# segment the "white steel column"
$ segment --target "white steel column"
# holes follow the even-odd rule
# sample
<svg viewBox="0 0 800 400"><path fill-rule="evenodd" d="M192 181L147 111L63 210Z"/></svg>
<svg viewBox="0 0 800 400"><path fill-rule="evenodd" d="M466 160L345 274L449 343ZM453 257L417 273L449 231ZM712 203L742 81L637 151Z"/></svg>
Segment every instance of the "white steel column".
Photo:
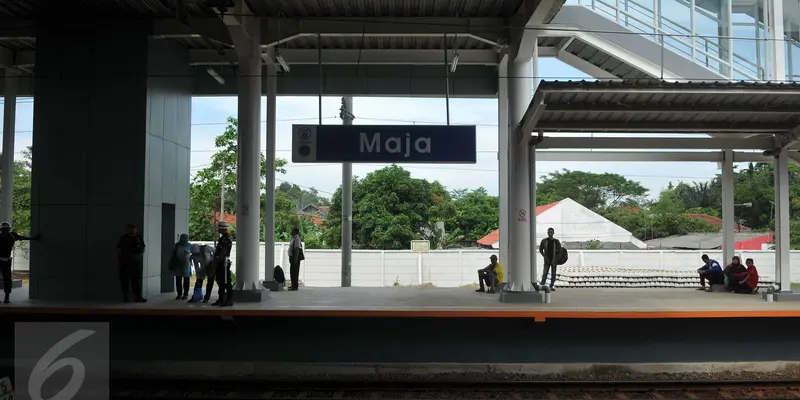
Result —
<svg viewBox="0 0 800 400"><path fill-rule="evenodd" d="M528 171L529 199L529 228L528 249L530 256L530 270L532 281L538 281L538 272L537 263L539 258L538 247L538 243L536 235L537 231L536 198L536 151L535 147L529 145L531 138L531 133L524 133L527 137L528 157L528 162L529 166ZM525 84L530 86L529 92L531 97L528 101L529 104L533 96L534 86L538 86L538 46L534 46L531 61L531 65L529 73L532 78Z"/></svg>
<svg viewBox="0 0 800 400"><path fill-rule="evenodd" d="M791 268L790 245L790 208L789 185L789 158L786 150L783 150L775 159L774 169L775 173L775 220L776 228L775 233L776 277L782 291L787 292L791 291Z"/></svg>
<svg viewBox="0 0 800 400"><path fill-rule="evenodd" d="M506 266L510 265L509 242L509 225L511 221L509 206L510 193L509 188L510 175L509 162L509 140L508 81L507 77L508 59L508 55L504 55L501 61L498 70L499 74L498 89L498 142L499 186L498 196L499 198L499 262ZM507 269L505 278L507 282L511 280L511 271Z"/></svg>
<svg viewBox="0 0 800 400"><path fill-rule="evenodd" d="M260 173L260 122L261 72L260 20L250 16L242 16L242 26L248 37L247 40L241 40L237 43L238 62L238 143L237 180L236 272L235 290L256 290L260 288L259 279L259 233L260 217L259 213Z"/></svg>
<svg viewBox="0 0 800 400"><path fill-rule="evenodd" d="M352 249L352 205L353 201L352 196L352 163L342 163L342 201L341 256L342 265L341 276L341 287L351 287ZM352 111L353 107L353 97L342 97L342 110L340 114L343 121L343 125L352 125L353 117Z"/></svg>
<svg viewBox="0 0 800 400"><path fill-rule="evenodd" d="M783 0L765 0L767 35L768 39L767 44L770 55L771 63L769 70L769 80L777 82L786 80L786 59L783 10Z"/></svg>
<svg viewBox="0 0 800 400"><path fill-rule="evenodd" d="M529 54L515 58L509 57L508 63L509 125L515 129L509 131L509 152L513 154L513 177L511 191L513 198L510 245L511 257L511 263L508 268L511 273L512 279L508 283L507 291L529 291L534 290L531 282L531 255L529 249L531 245L530 226L532 215L530 193L530 184L528 144L530 140L530 133L519 136L518 126L532 98L531 58Z"/></svg>
<svg viewBox="0 0 800 400"><path fill-rule="evenodd" d="M13 215L14 160L15 146L15 116L16 110L17 72L11 69L5 69L5 78L4 107L2 158L0 156L0 168L2 168L2 185L0 201L0 219L12 223Z"/></svg>
<svg viewBox="0 0 800 400"><path fill-rule="evenodd" d="M270 59L266 66L266 84L267 88L266 105L266 150L265 154L266 174L265 202L264 206L265 220L265 271L264 282L271 283L274 279L274 271L273 266L275 262L275 183L276 138L277 134L276 121L277 85L277 66L271 58L273 54L270 54ZM270 286L270 290L277 290L277 287Z"/></svg>
<svg viewBox="0 0 800 400"><path fill-rule="evenodd" d="M735 241L734 235L735 213L734 202L735 204L734 193L733 154L732 150L723 150L722 175L722 202L723 236L723 266L729 263L734 255Z"/></svg>

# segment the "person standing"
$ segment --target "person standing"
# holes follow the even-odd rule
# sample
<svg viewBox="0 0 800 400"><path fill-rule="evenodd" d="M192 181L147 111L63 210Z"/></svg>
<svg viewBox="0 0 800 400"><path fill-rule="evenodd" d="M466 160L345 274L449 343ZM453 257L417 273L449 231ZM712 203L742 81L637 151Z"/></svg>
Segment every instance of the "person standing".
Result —
<svg viewBox="0 0 800 400"><path fill-rule="evenodd" d="M557 272L557 268L558 256L561 251L561 245L559 240L554 238L554 228L550 227L547 231L548 237L544 239L540 242L539 251L544 258L543 273L540 286L544 286L549 271L551 275L550 287L551 291L555 290L555 283Z"/></svg>
<svg viewBox="0 0 800 400"><path fill-rule="evenodd" d="M13 277L12 274L12 268L13 262L12 255L16 242L22 240L38 240L39 236L31 238L24 236L12 231L10 223L3 221L0 225L0 274L2 277L5 297L3 302L6 304L10 303L10 294L12 290Z"/></svg>
<svg viewBox="0 0 800 400"><path fill-rule="evenodd" d="M123 293L123 301L129 302L129 286L131 287L134 297L135 302L143 303L147 301L142 296L142 275L143 253L146 247L142 238L138 233L138 227L133 224L128 224L126 230L126 234L120 237L117 247L119 264L118 271Z"/></svg>
<svg viewBox="0 0 800 400"><path fill-rule="evenodd" d="M176 300L186 300L188 296L192 265L191 264L191 246L188 235L184 233L180 235L179 240L174 246L171 260L170 267L175 277L175 284L177 295Z"/></svg>
<svg viewBox="0 0 800 400"><path fill-rule="evenodd" d="M213 287L216 275L214 260L215 247L210 245L203 245L191 244L191 261L193 262L196 274L196 281L193 295L188 302L192 303L201 301L206 304L209 301ZM208 279L205 296L202 291L204 280Z"/></svg>
<svg viewBox="0 0 800 400"><path fill-rule="evenodd" d="M232 306L232 276L230 268L231 266L230 258L232 247L232 241L229 236L229 226L227 222L221 221L218 226L218 230L221 235L217 243L214 259L216 266L216 280L219 288L218 292L219 296L218 300L211 304L215 306Z"/></svg>
<svg viewBox="0 0 800 400"><path fill-rule="evenodd" d="M299 278L300 262L304 260L304 253L302 247L302 242L300 237L298 228L293 228L291 232L292 238L290 242L288 253L290 264L290 273L291 285L289 289L291 291L297 291L299 287Z"/></svg>

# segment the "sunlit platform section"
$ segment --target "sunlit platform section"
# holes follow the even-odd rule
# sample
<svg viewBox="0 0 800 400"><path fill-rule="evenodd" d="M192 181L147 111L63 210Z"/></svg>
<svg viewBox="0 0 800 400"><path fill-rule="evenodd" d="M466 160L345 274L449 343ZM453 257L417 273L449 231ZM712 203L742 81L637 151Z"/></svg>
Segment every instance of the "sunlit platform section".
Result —
<svg viewBox="0 0 800 400"><path fill-rule="evenodd" d="M225 308L215 307L208 304L192 304L174 299L174 294L163 294L150 298L147 303L75 302L29 300L26 286L13 292L11 304L0 305L0 313L21 313L168 316L240 316L399 317L474 318L527 318L541 321L551 318L571 319L612 318L640 319L645 318L715 318L800 317L800 303L766 303L759 294L712 293L688 289L560 289L552 294L552 304L506 304L498 302L498 294L477 293L471 288L436 288L430 287L404 288L303 288L296 292L274 292L270 299L262 303L241 303Z"/></svg>

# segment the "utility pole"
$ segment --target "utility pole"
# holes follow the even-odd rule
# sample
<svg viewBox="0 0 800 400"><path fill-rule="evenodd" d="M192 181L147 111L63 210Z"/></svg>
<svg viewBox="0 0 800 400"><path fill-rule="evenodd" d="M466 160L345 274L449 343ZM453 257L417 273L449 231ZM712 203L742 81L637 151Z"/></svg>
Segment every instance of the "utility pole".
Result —
<svg viewBox="0 0 800 400"><path fill-rule="evenodd" d="M341 237L342 259L341 282L342 287L351 287L352 245L352 181L353 177L352 170L352 163L342 163L342 226ZM352 113L353 107L353 97L343 97L339 115L342 120L344 126L352 125L352 122L355 117Z"/></svg>
<svg viewBox="0 0 800 400"><path fill-rule="evenodd" d="M225 220L225 213L224 209L225 201L225 162L223 158L222 165L220 177L220 207L219 220L216 227L214 231L218 233L218 229L219 223ZM216 246L217 235L215 235L214 240Z"/></svg>

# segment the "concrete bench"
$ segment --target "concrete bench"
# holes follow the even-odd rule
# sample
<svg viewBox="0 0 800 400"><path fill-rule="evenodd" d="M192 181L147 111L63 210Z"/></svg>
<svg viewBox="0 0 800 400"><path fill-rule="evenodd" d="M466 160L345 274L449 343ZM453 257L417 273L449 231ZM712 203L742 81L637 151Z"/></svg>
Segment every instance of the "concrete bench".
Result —
<svg viewBox="0 0 800 400"><path fill-rule="evenodd" d="M20 279L12 279L12 288L21 288L23 284L22 280ZM2 287L3 280L1 278L0 281L0 287Z"/></svg>

